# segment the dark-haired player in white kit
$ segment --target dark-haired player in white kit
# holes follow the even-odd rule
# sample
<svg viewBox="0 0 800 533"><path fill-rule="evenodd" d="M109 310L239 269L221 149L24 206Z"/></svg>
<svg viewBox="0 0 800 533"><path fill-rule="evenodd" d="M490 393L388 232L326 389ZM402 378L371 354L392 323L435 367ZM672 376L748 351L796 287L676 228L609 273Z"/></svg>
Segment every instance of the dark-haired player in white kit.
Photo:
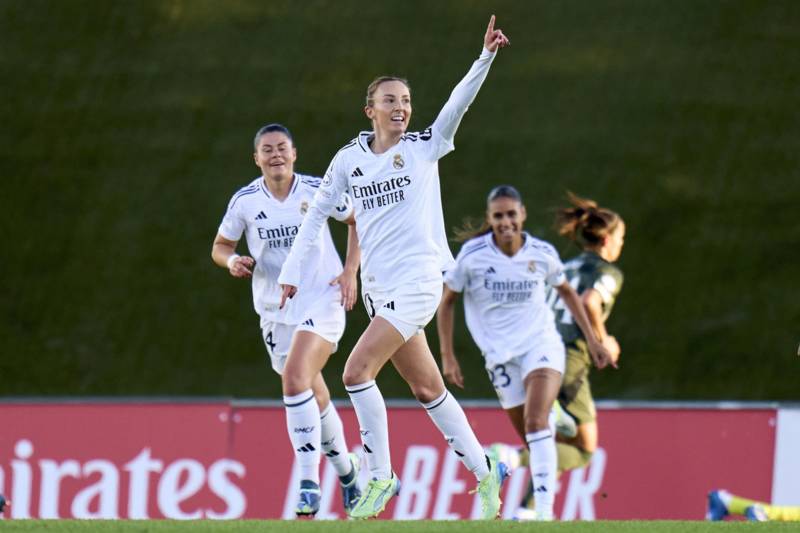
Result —
<svg viewBox="0 0 800 533"><path fill-rule="evenodd" d="M356 225L362 254L361 276L364 302L372 320L347 359L343 378L358 418L372 479L351 515L359 519L377 516L401 486L391 467L386 407L374 378L390 359L450 445L477 479L483 518L492 519L498 516L501 504L499 492L506 467L487 459L458 402L448 393L425 338L423 329L435 314L442 292L442 273L453 261L445 238L437 161L454 148L453 140L460 121L482 85L498 49L509 43L502 31L494 29L493 15L483 40L484 49L463 80L456 87L431 127L419 133L406 133L412 111L410 89L405 79L379 77L368 87L365 111L374 129L361 133L334 156L279 278L285 297L302 294L301 280L307 271L310 243L327 217L334 213L338 197L349 189L354 204Z"/></svg>
<svg viewBox="0 0 800 533"><path fill-rule="evenodd" d="M347 263L344 269L332 241L327 224L315 234L309 247L308 262L310 267L300 283L303 292L287 306L280 308L281 292L277 279L282 266L320 182L319 178L294 173L294 163L297 156L291 133L281 124L270 124L260 129L254 138L255 161L264 174L241 189L232 197L213 244L212 257L216 264L229 270L231 275L238 278L252 278L253 302L260 319L263 336L273 369L281 375L289 436L300 471L301 482L296 511L297 516L315 515L320 505L319 475L320 453L325 453L340 478L345 511L349 514L360 494L357 484L358 460L348 452L341 421L320 371L336 348L345 328L345 309L351 310L356 297L356 275L359 259L357 239L352 224L349 229ZM338 220L352 222L352 203L346 194L338 195L333 215ZM243 233L251 256L236 255L236 246Z"/></svg>
<svg viewBox="0 0 800 533"><path fill-rule="evenodd" d="M488 195L486 221L480 229L462 237L467 239L458 255L455 266L445 276L446 285L437 319L444 373L448 380L463 387L463 380L453 345L453 310L458 293L464 292L465 316L470 333L485 359L485 365L502 406L506 411L513 425L530 450L530 467L534 488L537 520L552 521L556 486L557 454L550 414L558 393L565 367L565 347L555 325L552 311L546 301L546 287L554 287L586 336L589 351L601 368L610 362L611 356L594 334L576 292L566 280L558 253L549 243L533 237L522 229L527 214L518 191L510 186L498 186Z"/></svg>

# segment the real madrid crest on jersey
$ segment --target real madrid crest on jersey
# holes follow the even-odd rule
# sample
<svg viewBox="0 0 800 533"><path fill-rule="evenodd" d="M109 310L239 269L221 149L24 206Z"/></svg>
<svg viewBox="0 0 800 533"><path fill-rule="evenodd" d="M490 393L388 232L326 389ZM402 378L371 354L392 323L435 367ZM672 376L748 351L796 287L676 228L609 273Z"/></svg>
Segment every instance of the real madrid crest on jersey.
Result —
<svg viewBox="0 0 800 533"><path fill-rule="evenodd" d="M531 260L528 264L528 268L529 272L533 272L532 273L536 271L536 265L535 261Z"/></svg>
<svg viewBox="0 0 800 533"><path fill-rule="evenodd" d="M404 167L405 163L400 153L394 155L393 161L393 165L395 169L401 169Z"/></svg>
<svg viewBox="0 0 800 533"><path fill-rule="evenodd" d="M309 205L307 201L303 201L300 205L300 212L303 216L304 215L307 213Z"/></svg>

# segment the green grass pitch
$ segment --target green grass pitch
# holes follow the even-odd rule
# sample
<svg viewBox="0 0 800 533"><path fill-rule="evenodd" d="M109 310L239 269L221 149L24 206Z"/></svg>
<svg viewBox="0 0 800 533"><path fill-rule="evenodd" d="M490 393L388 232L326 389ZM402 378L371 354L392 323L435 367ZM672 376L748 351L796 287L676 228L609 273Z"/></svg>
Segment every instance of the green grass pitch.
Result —
<svg viewBox="0 0 800 533"><path fill-rule="evenodd" d="M678 521L613 521L540 523L503 521L491 522L469 521L375 521L363 522L341 521L222 521L83 521L69 520L55 521L27 520L22 521L4 521L0 527L3 533L19 532L88 533L157 533L210 532L257 533L261 532L306 533L398 532L403 533L449 533L474 532L541 531L565 533L627 533L631 532L678 533L730 532L737 531L781 532L800 531L800 524L780 522L755 523L739 521L726 522Z"/></svg>

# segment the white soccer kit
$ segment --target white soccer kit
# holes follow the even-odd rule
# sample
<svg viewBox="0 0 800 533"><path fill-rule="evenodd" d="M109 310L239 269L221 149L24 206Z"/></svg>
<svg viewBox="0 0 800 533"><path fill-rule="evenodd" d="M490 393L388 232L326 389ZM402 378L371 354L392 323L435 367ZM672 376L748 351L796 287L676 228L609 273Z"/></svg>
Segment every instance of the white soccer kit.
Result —
<svg viewBox="0 0 800 533"><path fill-rule="evenodd" d="M256 262L252 280L253 304L260 317L266 343L276 369L280 372L295 329L304 329L316 332L335 345L344 331L344 310L340 303L340 291L338 286L330 286L330 281L343 272L342 263L335 249L327 223L319 228L311 241L307 261L310 270L303 277L298 294L287 302L283 309L279 309L281 290L277 278L320 182L320 178L295 174L289 195L281 202L269 192L263 177L259 177L233 195L218 231L226 239L237 241L245 234L249 252ZM352 203L346 194L341 194L333 211L333 217L344 221L352 212Z"/></svg>
<svg viewBox="0 0 800 533"><path fill-rule="evenodd" d="M551 368L563 373L565 356L563 343L555 325L553 314L545 299L546 285L557 286L565 282L562 263L556 250L549 244L526 233L523 247L511 258L497 248L491 232L466 242L457 257L455 267L446 273L445 282L451 290L464 293L465 317L470 334L485 358L485 364L503 406L508 407L524 403L524 377L536 368Z"/></svg>
<svg viewBox="0 0 800 533"><path fill-rule="evenodd" d="M396 319L419 330L431 319L439 302L433 286L441 284L441 273L452 265L454 260L447 244L442 211L438 167L438 160L454 149L454 136L461 119L476 95L487 74L495 54L485 49L467 74L455 88L431 127L421 132L404 134L396 145L382 154L374 154L369 145L373 132L362 132L339 151L333 158L279 278L280 283L297 286L311 269L308 256L312 238L327 218L334 212L337 199L348 190L353 201L358 236L361 249L361 271L362 289L365 295L376 293L387 295L387 302L375 311L398 327ZM403 298L413 292L419 293L420 282L432 297L404 306Z"/></svg>

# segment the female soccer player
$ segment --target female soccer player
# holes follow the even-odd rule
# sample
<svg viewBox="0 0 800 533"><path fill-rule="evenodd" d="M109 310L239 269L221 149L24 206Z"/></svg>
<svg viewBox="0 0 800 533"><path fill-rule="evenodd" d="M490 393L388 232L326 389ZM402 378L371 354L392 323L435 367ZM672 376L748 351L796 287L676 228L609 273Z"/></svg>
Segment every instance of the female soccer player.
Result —
<svg viewBox="0 0 800 533"><path fill-rule="evenodd" d="M344 269L334 247L327 225L316 234L309 246L308 263L312 267L301 283L302 293L287 306L279 308L281 293L277 278L298 229L319 185L320 179L295 173L294 166L297 156L291 133L283 125L271 124L260 128L254 139L254 159L263 174L238 191L231 200L212 247L212 258L216 264L227 269L235 278L252 278L253 300L256 312L260 315L262 332L273 369L281 375L289 436L300 471L301 480L296 515L315 515L320 505L319 475L320 450L325 453L339 475L345 512L349 513L360 495L357 485L357 460L348 454L341 420L330 398L330 394L320 372L335 349L345 327L345 309L350 310L355 302L359 253L356 235L352 225L349 229L347 257ZM338 195L334 215L340 221L352 220L352 203L348 195ZM244 232L251 256L236 255L237 243Z"/></svg>
<svg viewBox="0 0 800 533"><path fill-rule="evenodd" d="M623 284L623 273L614 263L619 258L624 244L625 223L615 211L600 207L594 201L582 198L571 193L567 196L572 205L557 212L556 227L560 235L567 236L582 246L583 252L565 263L565 275L579 295L594 334L607 349L615 366L620 354L620 347L615 337L608 334L605 324ZM557 326L567 349L566 369L559 397L560 404L577 422L577 436L567 439L559 438L558 451L559 471L563 472L587 465L597 447L598 435L595 406L588 378L592 364L587 347L587 338L582 328L576 327L574 315L559 295L554 293L549 297L555 316Z"/></svg>
<svg viewBox="0 0 800 533"><path fill-rule="evenodd" d="M386 408L375 379L383 365L390 359L451 446L478 480L483 518L496 518L500 508L499 490L506 468L487 459L458 402L448 393L426 341L423 328L435 314L442 293L442 273L453 260L446 243L439 186L438 160L452 150L456 129L483 82L498 49L510 44L503 31L494 29L495 16L491 17L483 40L484 49L463 80L456 87L431 127L419 133L406 133L412 111L410 89L407 81L392 77L379 77L368 86L365 112L374 130L362 132L335 155L279 276L285 298L302 292L301 280L310 273L309 246L327 217L334 213L336 200L348 187L354 203L356 226L362 253L361 276L364 303L372 320L347 359L343 379L358 417L367 462L373 477L351 515L362 519L378 515L401 486L391 469Z"/></svg>
<svg viewBox="0 0 800 533"><path fill-rule="evenodd" d="M557 211L556 230L581 245L583 252L565 263L565 276L580 296L582 305L596 336L608 351L615 366L620 354L620 348L616 339L606 331L605 322L622 287L623 273L614 263L620 256L624 242L625 224L616 212L598 206L596 202L569 193L568 198L572 205ZM595 406L588 377L592 363L584 334L576 324L574 317L556 291L550 291L548 301L555 313L556 325L566 346L566 367L558 400L568 415L576 420L577 426L576 434L568 436L557 434L558 472L564 472L587 465L597 447L598 435ZM534 494L530 490L517 513L518 518L529 516L527 506Z"/></svg>
<svg viewBox="0 0 800 533"><path fill-rule="evenodd" d="M564 346L555 326L552 313L545 299L547 285L554 287L573 314L587 337L589 348L600 368L608 363L610 355L595 337L575 291L566 280L558 253L551 245L523 231L526 214L519 192L511 186L503 185L493 189L488 196L486 222L463 246L457 258L455 267L446 273L444 294L437 318L444 372L451 382L464 386L453 345L454 306L458 293L464 292L466 322L471 335L483 354L489 375L501 403L515 428L528 445L536 506L536 520L552 520L557 466L556 446L548 418L560 387L565 361Z"/></svg>

